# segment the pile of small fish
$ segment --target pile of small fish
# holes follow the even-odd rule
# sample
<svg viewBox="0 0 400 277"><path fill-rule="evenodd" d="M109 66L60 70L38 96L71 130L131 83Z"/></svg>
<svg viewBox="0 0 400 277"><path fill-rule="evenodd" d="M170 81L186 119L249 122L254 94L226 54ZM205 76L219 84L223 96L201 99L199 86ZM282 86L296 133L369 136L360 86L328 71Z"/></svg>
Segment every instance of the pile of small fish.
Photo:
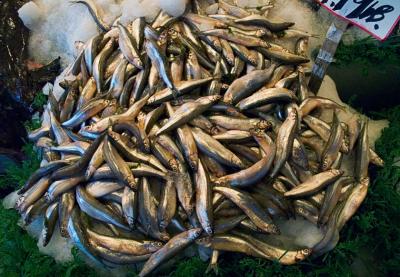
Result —
<svg viewBox="0 0 400 277"><path fill-rule="evenodd" d="M331 100L313 95L307 87L309 60L306 56L309 34L291 28L292 22L273 22L266 17L262 8L252 12L220 1L207 9L207 13L193 1L184 15L176 19L161 11L151 24L139 17L126 27L117 20L110 27L103 21L92 1L82 0L74 2L86 4L103 33L92 38L83 46L60 85L65 89L59 100L51 92L41 128L30 133L30 137L41 151L45 162L29 179L21 190L16 206L27 224L44 215L43 244L48 244L58 221L61 235L72 239L78 248L94 260L105 265L145 263L139 276L145 276L190 245L197 244L212 250L211 267L216 268L219 252L231 251L291 264L304 260L313 253L317 255L331 249L338 237L338 232L352 216L365 198L369 184L368 167L370 162L381 166L383 162L369 146L366 121L354 116L347 122L341 122L338 117L344 108ZM274 220L302 217L324 230L324 238L312 249L287 249L264 240L265 236L279 235L280 231ZM352 172L345 174L341 167L343 158L354 153L356 162ZM296 39L296 50L292 51L272 42L276 39ZM334 114L329 123L321 119L321 110Z"/></svg>

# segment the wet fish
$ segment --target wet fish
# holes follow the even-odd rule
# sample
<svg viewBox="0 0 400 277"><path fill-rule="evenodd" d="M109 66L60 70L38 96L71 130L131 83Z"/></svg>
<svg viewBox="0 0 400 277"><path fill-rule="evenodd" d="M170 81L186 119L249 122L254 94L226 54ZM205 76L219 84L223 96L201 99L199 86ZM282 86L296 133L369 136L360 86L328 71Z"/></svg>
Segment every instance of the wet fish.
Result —
<svg viewBox="0 0 400 277"><path fill-rule="evenodd" d="M149 260L145 263L139 275L141 277L149 275L158 265L168 260L174 256L185 248L195 240L199 237L202 231L200 228L195 228L181 233L170 240L159 250L150 256Z"/></svg>
<svg viewBox="0 0 400 277"><path fill-rule="evenodd" d="M301 197L308 196L314 194L329 184L335 181L342 175L343 175L343 171L335 169L330 170L314 175L305 182L297 186L284 194L286 198L287 197Z"/></svg>
<svg viewBox="0 0 400 277"><path fill-rule="evenodd" d="M216 186L212 188L214 191L222 194L236 204L253 222L256 226L262 230L267 233L275 234L279 234L280 232L277 226L273 224L271 219L262 209L252 197L245 192L236 190L231 188Z"/></svg>

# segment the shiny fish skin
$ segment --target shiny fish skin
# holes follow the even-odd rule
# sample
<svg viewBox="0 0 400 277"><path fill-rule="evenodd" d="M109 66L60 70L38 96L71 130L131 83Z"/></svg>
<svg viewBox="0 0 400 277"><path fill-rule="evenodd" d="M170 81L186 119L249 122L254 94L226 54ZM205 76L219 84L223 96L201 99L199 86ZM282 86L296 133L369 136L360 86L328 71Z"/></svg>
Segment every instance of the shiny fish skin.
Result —
<svg viewBox="0 0 400 277"><path fill-rule="evenodd" d="M141 50L144 42L144 29L146 24L145 19L144 17L139 17L132 21L132 35L136 44L138 50Z"/></svg>
<svg viewBox="0 0 400 277"><path fill-rule="evenodd" d="M333 211L333 210L338 202L341 194L342 187L352 182L352 178L346 177L342 177L344 178L340 178L328 187L325 194L324 199L323 205L321 207L318 218L318 223L323 225L327 223Z"/></svg>
<svg viewBox="0 0 400 277"><path fill-rule="evenodd" d="M107 58L111 55L113 50L114 50L115 44L115 40L111 38L108 42L96 57L93 62L93 76L96 82L97 94L101 94L102 92L104 81L104 74L106 62Z"/></svg>
<svg viewBox="0 0 400 277"><path fill-rule="evenodd" d="M223 142L243 142L251 140L252 136L250 132L249 131L233 130L228 130L228 131L214 135L213 138Z"/></svg>
<svg viewBox="0 0 400 277"><path fill-rule="evenodd" d="M88 194L83 187L79 186L76 191L76 200L81 210L90 216L101 221L105 222L110 223L125 230L129 230L129 227L124 224L122 217L119 217L116 213L106 206Z"/></svg>
<svg viewBox="0 0 400 277"><path fill-rule="evenodd" d="M208 96L199 98L193 102L187 103L183 105L175 111L173 115L169 118L168 122L157 131L155 135L157 136L164 132L167 132L189 121L193 118L199 115L208 108L215 102L219 100L221 96L218 95L214 96Z"/></svg>
<svg viewBox="0 0 400 277"><path fill-rule="evenodd" d="M128 160L136 162L143 162L153 166L155 168L160 170L164 172L167 172L167 170L158 159L156 159L153 155L144 153L141 152L136 149L131 149L126 143L122 141L121 136L115 132L109 131L109 136L111 137L113 145L125 156Z"/></svg>
<svg viewBox="0 0 400 277"><path fill-rule="evenodd" d="M296 109L291 109L288 111L288 115L286 119L279 129L277 136L277 148L274 165L274 168L270 175L272 178L276 176L287 160L292 151L293 144L294 138L296 132L298 120L298 115Z"/></svg>
<svg viewBox="0 0 400 277"><path fill-rule="evenodd" d="M50 130L50 126L43 126L39 128L29 132L28 137L29 140L32 141L36 141L43 137L48 135Z"/></svg>
<svg viewBox="0 0 400 277"><path fill-rule="evenodd" d="M60 122L62 123L70 118L71 115L73 111L75 104L78 99L79 90L78 87L78 83L74 81L74 84L69 88L66 99L65 100L60 111Z"/></svg>
<svg viewBox="0 0 400 277"><path fill-rule="evenodd" d="M307 115L313 111L314 109L323 107L324 108L330 108L332 109L337 108L343 110L344 108L332 100L326 98L318 97L309 97L303 101L299 108L300 108L300 116L303 117Z"/></svg>
<svg viewBox="0 0 400 277"><path fill-rule="evenodd" d="M97 256L98 255L93 254L93 252L92 248L87 240L86 232L84 230L82 224L81 216L81 212L78 208L74 208L69 219L68 224L68 230L69 236L80 251L81 251L86 255L93 261L98 265L102 266L103 264L102 263Z"/></svg>
<svg viewBox="0 0 400 277"><path fill-rule="evenodd" d="M179 83L176 85L177 89L178 92L177 92L176 96L180 96L193 90L212 81L214 79L211 77L199 80L195 80L183 81ZM166 101L174 99L173 92L170 88L167 88L155 93L154 95L150 97L147 103L148 104L152 105L153 104L159 104Z"/></svg>
<svg viewBox="0 0 400 277"><path fill-rule="evenodd" d="M243 210L253 222L256 226L262 230L267 233L275 234L279 234L280 232L276 225L273 224L271 218L266 214L252 197L246 193L230 188L223 187L219 186L214 186L213 190L222 194L228 198L236 204L239 208Z"/></svg>
<svg viewBox="0 0 400 277"><path fill-rule="evenodd" d="M91 76L85 85L80 95L77 104L77 108L75 109L79 110L80 109L93 98L97 90L95 78Z"/></svg>
<svg viewBox="0 0 400 277"><path fill-rule="evenodd" d="M123 254L118 252L112 251L97 244L90 240L90 244L93 250L96 254L98 256L106 262L106 261L111 262L112 266L119 265L130 265L135 263L142 262L146 261L151 255L151 254L140 255L140 256L135 255Z"/></svg>
<svg viewBox="0 0 400 277"><path fill-rule="evenodd" d="M218 185L224 185L228 184L233 187L245 187L256 183L265 177L270 169L275 156L276 148L274 143L271 138L266 135L265 136L268 140L268 151L264 152L265 156L259 161L250 167L236 173L218 178L214 183Z"/></svg>
<svg viewBox="0 0 400 277"><path fill-rule="evenodd" d="M206 170L201 161L199 161L197 172L195 174L196 199L196 212L199 220L203 229L208 235L212 235L213 231L213 223L212 200L212 190L210 181Z"/></svg>
<svg viewBox="0 0 400 277"><path fill-rule="evenodd" d="M40 197L44 195L44 194L51 184L51 180L50 180L49 176L43 176L29 189L23 194L18 199L15 204L15 208L22 212L27 210L29 206L33 205L36 201L38 201Z"/></svg>
<svg viewBox="0 0 400 277"><path fill-rule="evenodd" d="M330 135L324 150L322 154L321 161L321 171L325 171L329 169L333 164L338 157L339 153L339 151L343 142L344 136L344 132L340 124L340 122L335 112L334 114L331 131Z"/></svg>
<svg viewBox="0 0 400 277"><path fill-rule="evenodd" d="M51 179L52 181L57 180L75 175L76 174L83 171L89 163L92 156L102 142L105 135L104 134L100 136L90 145L82 156L82 158L72 164L62 168L56 171L51 175Z"/></svg>
<svg viewBox="0 0 400 277"><path fill-rule="evenodd" d="M50 241L52 237L56 224L58 217L58 202L54 202L56 203L51 204L46 210L44 218L44 228L43 226L41 237L42 235L42 244L44 248Z"/></svg>
<svg viewBox="0 0 400 277"><path fill-rule="evenodd" d="M105 142L101 142L99 145L98 149L95 151L90 161L86 170L85 175L86 180L89 180L97 169L103 164L104 160L103 147L103 143Z"/></svg>
<svg viewBox="0 0 400 277"><path fill-rule="evenodd" d="M253 14L243 18L235 20L235 23L238 23L246 25L253 25L265 27L273 32L280 32L285 30L294 25L294 23L292 22L281 22L277 23L273 22L262 16Z"/></svg>
<svg viewBox="0 0 400 277"><path fill-rule="evenodd" d="M219 115L215 115L217 116L210 116L209 119L211 122L217 125L227 129L230 130L253 131L258 130L270 129L271 125L268 121L260 119L247 119L235 118L227 116Z"/></svg>
<svg viewBox="0 0 400 277"><path fill-rule="evenodd" d="M147 276L160 264L170 259L176 254L185 248L200 236L202 230L199 228L194 228L196 229L191 229L187 231L183 232L169 240L161 249L154 253L144 265L139 275L141 277Z"/></svg>
<svg viewBox="0 0 400 277"><path fill-rule="evenodd" d="M173 155L172 156L178 160L183 163L184 162L184 158L182 153L178 146L172 138L172 137L167 134L160 134L153 139L153 141L160 145L160 146L164 148L165 151L169 151L167 152ZM152 129L149 133L150 137L153 137L160 129L158 125L154 125Z"/></svg>
<svg viewBox="0 0 400 277"><path fill-rule="evenodd" d="M226 232L231 230L237 226L240 222L247 218L247 216L245 215L238 215L240 216L235 216L224 218L219 218L214 221L214 234L221 234L226 233Z"/></svg>
<svg viewBox="0 0 400 277"><path fill-rule="evenodd" d="M338 216L337 223L338 229L341 230L346 222L352 217L364 200L366 196L370 182L370 179L367 177L359 180L355 187L351 190L350 194L346 200L345 199L344 205L340 212Z"/></svg>
<svg viewBox="0 0 400 277"><path fill-rule="evenodd" d="M221 8L227 12L229 14L233 16L241 17L245 17L250 15L250 12L246 11L246 9L241 8L234 5L232 5L226 2L226 1L221 0L219 1L218 1L220 8Z"/></svg>
<svg viewBox="0 0 400 277"><path fill-rule="evenodd" d="M123 58L118 64L112 76L110 81L110 85L108 93L115 99L119 99L119 97L123 89L123 85L125 81L125 73L127 65L127 61Z"/></svg>
<svg viewBox="0 0 400 277"><path fill-rule="evenodd" d="M173 181L173 178L168 178L170 179L167 179L162 190L161 196L160 203L158 207L158 217L159 227L161 231L165 231L165 230L171 222L174 215L175 215L177 208L177 195L175 185Z"/></svg>
<svg viewBox="0 0 400 277"><path fill-rule="evenodd" d="M259 89L268 82L272 75L275 69L275 66L271 66L270 68L263 70L256 70L240 78L235 80L229 87L226 93L225 93L223 101L228 104L235 104L244 98L246 98Z"/></svg>
<svg viewBox="0 0 400 277"><path fill-rule="evenodd" d="M96 35L90 39L85 43L84 50L84 58L88 72L91 75L93 72L93 63L95 58L97 54L99 44L103 39L103 34L98 34L100 35Z"/></svg>
<svg viewBox="0 0 400 277"><path fill-rule="evenodd" d="M45 166L41 167L34 172L29 178L24 185L18 192L19 196L20 195L24 193L28 190L41 178L55 171L60 168L65 166L71 163L70 161L60 160L56 161L54 161L47 164Z"/></svg>
<svg viewBox="0 0 400 277"><path fill-rule="evenodd" d="M285 197L299 197L308 196L314 194L325 187L327 185L333 182L339 178L344 172L340 170L333 169L317 174L310 178L304 183L303 183L289 191L285 193Z"/></svg>
<svg viewBox="0 0 400 277"><path fill-rule="evenodd" d="M65 127L70 128L74 127L78 125L97 114L100 112L109 105L109 100L100 99L99 100L93 101L90 102L75 113L71 118L66 121L64 121L61 125Z"/></svg>
<svg viewBox="0 0 400 277"><path fill-rule="evenodd" d="M185 124L185 125L182 126L177 128L176 133L177 131L177 136L181 146L183 152L185 156L186 160L191 168L196 171L197 169L199 160L197 147L194 139L193 135L189 126ZM168 103L166 105L168 114L170 116L175 112L172 106Z"/></svg>
<svg viewBox="0 0 400 277"><path fill-rule="evenodd" d="M75 206L75 193L71 191L62 194L59 201L58 210L58 215L60 232L61 236L67 238L69 237L68 228L68 222L73 210Z"/></svg>
<svg viewBox="0 0 400 277"><path fill-rule="evenodd" d="M52 183L45 195L45 198L48 203L50 203L56 199L57 197L70 190L76 187L82 182L84 181L84 177L82 176L78 176L76 177L72 177L64 179L59 180Z"/></svg>
<svg viewBox="0 0 400 277"><path fill-rule="evenodd" d="M119 182L117 181L119 180L112 179L110 180L94 180L87 183L85 187L86 192L90 195L95 198L99 198L104 196L108 194L119 190L124 188L124 184Z"/></svg>
<svg viewBox="0 0 400 277"><path fill-rule="evenodd" d="M137 189L137 184L131 170L129 168L125 161L122 158L117 151L111 144L111 143L108 138L106 138L103 144L103 148L104 158L107 163L110 167L116 176L123 182L136 191Z"/></svg>
<svg viewBox="0 0 400 277"><path fill-rule="evenodd" d="M141 224L144 228L146 233L155 238L159 240L165 241L169 240L169 235L159 229L157 213L157 208L154 200L154 196L151 190L150 184L147 178L143 177L140 182L138 191L139 193L138 203L139 211L139 220Z"/></svg>
<svg viewBox="0 0 400 277"><path fill-rule="evenodd" d="M213 29L205 31L201 33L207 36L215 36L229 41L235 43L245 46L250 47L269 47L269 44L265 41L259 38L246 35L239 33L232 33L225 29Z"/></svg>
<svg viewBox="0 0 400 277"><path fill-rule="evenodd" d="M283 88L269 88L263 89L246 98L242 100L236 105L241 111L267 104L269 104L277 101L282 102L293 102L297 99L293 92L287 89Z"/></svg>
<svg viewBox="0 0 400 277"><path fill-rule="evenodd" d="M289 251L285 249L281 249L277 247L275 247L253 237L241 232L241 233L237 232L236 234L243 238L247 239L251 243L263 253L268 259L273 260L279 260L279 262L285 265L289 265L294 264L305 259L312 254L312 250L307 248L295 251Z"/></svg>
<svg viewBox="0 0 400 277"><path fill-rule="evenodd" d="M112 115L107 117L103 118L97 122L92 125L83 127L81 131L83 130L88 132L98 134L96 133L101 133L108 129L109 127L114 125L120 122L129 121L135 119L136 117L139 113L148 100L150 96L148 95L147 95L140 100L132 104L129 109L124 112L124 113Z"/></svg>
<svg viewBox="0 0 400 277"><path fill-rule="evenodd" d="M166 57L163 55L161 50L157 44L157 43L151 40L147 40L145 43L145 47L148 54L150 58L156 67L160 76L163 80L167 87L171 90L172 94L175 99L179 94L179 90L172 81L172 79L170 69L168 65L167 64Z"/></svg>
<svg viewBox="0 0 400 277"><path fill-rule="evenodd" d="M130 32L128 31L126 27L119 23L118 25L119 33L119 38L118 40L120 49L127 61L136 67L140 69L143 69L143 61L142 61L137 48L137 43L134 39Z"/></svg>
<svg viewBox="0 0 400 277"><path fill-rule="evenodd" d="M302 56L291 53L286 49L274 48L272 47L268 48L260 47L256 47L256 50L261 53L268 58L277 60L282 63L287 64L294 64L292 65L302 64L306 63L310 61L309 59Z"/></svg>
<svg viewBox="0 0 400 277"><path fill-rule="evenodd" d="M94 242L112 251L113 251L125 254L136 255L138 256L152 253L158 251L162 247L162 243L155 241L138 241L130 239L115 238L99 234L87 228L87 236L90 242Z"/></svg>
<svg viewBox="0 0 400 277"><path fill-rule="evenodd" d="M113 130L120 133L121 132L125 131L129 132L131 136L135 137L138 142L139 146L141 147L142 151L149 153L150 149L150 142L148 137L144 129L145 128L141 128L136 124L132 121L130 122L125 122L119 123L113 126Z"/></svg>
<svg viewBox="0 0 400 277"><path fill-rule="evenodd" d="M223 251L227 251L243 253L254 257L261 258L265 258L265 255L253 245L244 239L240 238L240 237L229 234L219 234L209 238L202 238L196 241L196 243L216 250Z"/></svg>
<svg viewBox="0 0 400 277"><path fill-rule="evenodd" d="M237 156L227 149L216 140L211 137L198 128L192 128L192 132L197 145L200 150L210 156L214 158L218 161L224 164L236 167L243 168L244 166L240 159Z"/></svg>

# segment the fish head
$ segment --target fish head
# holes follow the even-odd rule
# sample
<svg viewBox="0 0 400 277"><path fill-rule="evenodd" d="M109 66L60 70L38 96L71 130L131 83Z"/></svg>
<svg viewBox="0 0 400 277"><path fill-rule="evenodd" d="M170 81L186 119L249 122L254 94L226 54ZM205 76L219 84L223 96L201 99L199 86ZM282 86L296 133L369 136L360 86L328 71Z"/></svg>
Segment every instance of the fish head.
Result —
<svg viewBox="0 0 400 277"><path fill-rule="evenodd" d="M160 240L164 241L166 242L170 240L170 238L169 234L165 232L161 232L159 236Z"/></svg>
<svg viewBox="0 0 400 277"><path fill-rule="evenodd" d="M176 172L177 171L179 170L179 165L177 160L176 159L172 159L168 161L168 163L172 170Z"/></svg>
<svg viewBox="0 0 400 277"><path fill-rule="evenodd" d="M193 170L197 171L198 165L198 156L194 154L191 154L189 157L189 165Z"/></svg>
<svg viewBox="0 0 400 277"><path fill-rule="evenodd" d="M333 163L334 161L331 156L328 156L324 158L322 162L320 167L321 171L325 171L328 170ZM335 175L336 175L336 173L332 171L332 174Z"/></svg>
<svg viewBox="0 0 400 277"><path fill-rule="evenodd" d="M343 170L336 169L332 169L331 171L333 175L338 176L342 175L344 172Z"/></svg>
<svg viewBox="0 0 400 277"><path fill-rule="evenodd" d="M203 238L199 238L195 241L196 243L196 244L204 246L207 246L210 242L210 237L201 237Z"/></svg>
<svg viewBox="0 0 400 277"><path fill-rule="evenodd" d="M261 29L257 30L255 35L258 37L260 37L266 35L266 31Z"/></svg>
<svg viewBox="0 0 400 277"><path fill-rule="evenodd" d="M118 141L120 139L120 135L119 134L115 132L110 129L109 128L107 132L109 137L115 141Z"/></svg>
<svg viewBox="0 0 400 277"><path fill-rule="evenodd" d="M221 99L222 96L220 95L211 95L213 96L209 96L209 100L212 102L215 102Z"/></svg>
<svg viewBox="0 0 400 277"><path fill-rule="evenodd" d="M67 226L63 226L65 225L61 226L60 227L60 231L61 237L68 238L69 238L69 234L68 231Z"/></svg>
<svg viewBox="0 0 400 277"><path fill-rule="evenodd" d="M137 183L134 177L132 176L134 175L130 175L126 177L125 180L126 182L129 186L131 188L134 190L138 189L137 188Z"/></svg>
<svg viewBox="0 0 400 277"><path fill-rule="evenodd" d="M210 226L206 226L204 229L204 230L208 235L212 235L213 233L212 227Z"/></svg>
<svg viewBox="0 0 400 277"><path fill-rule="evenodd" d="M163 243L158 241L153 241L149 243L149 247L148 247L150 251L154 252L160 249L163 245Z"/></svg>
<svg viewBox="0 0 400 277"><path fill-rule="evenodd" d="M150 152L150 142L148 138L147 138L143 140L143 143L144 151L148 153Z"/></svg>
<svg viewBox="0 0 400 277"><path fill-rule="evenodd" d="M272 127L272 123L266 120L260 120L257 124L257 128L262 130L267 129L271 129Z"/></svg>
<svg viewBox="0 0 400 277"><path fill-rule="evenodd" d="M198 238L201 234L203 231L203 229L201 228L195 228L188 231L189 232L189 236L188 236L189 238L194 240Z"/></svg>
<svg viewBox="0 0 400 277"><path fill-rule="evenodd" d="M219 132L219 131L218 127L214 126L210 128L209 133L209 134L213 135L217 135Z"/></svg>
<svg viewBox="0 0 400 277"><path fill-rule="evenodd" d="M296 109L290 109L288 112L287 118L291 120L297 120L297 116L298 116Z"/></svg>
<svg viewBox="0 0 400 277"><path fill-rule="evenodd" d="M168 34L170 38L174 40L178 38L178 33L174 28L170 28L168 31Z"/></svg>
<svg viewBox="0 0 400 277"><path fill-rule="evenodd" d="M143 67L143 63L141 59L137 57L138 58L134 58L134 60L135 66L136 66L140 69L144 68Z"/></svg>
<svg viewBox="0 0 400 277"><path fill-rule="evenodd" d="M305 249L304 249L297 251L295 258L296 261L301 261L305 259L306 258L311 255L312 251L311 249L307 248Z"/></svg>

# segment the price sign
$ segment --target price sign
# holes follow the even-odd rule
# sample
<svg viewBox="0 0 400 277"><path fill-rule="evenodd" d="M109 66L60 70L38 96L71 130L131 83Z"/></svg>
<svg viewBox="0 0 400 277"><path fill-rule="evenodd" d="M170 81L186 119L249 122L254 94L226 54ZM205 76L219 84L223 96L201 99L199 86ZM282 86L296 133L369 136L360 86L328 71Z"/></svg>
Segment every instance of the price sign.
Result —
<svg viewBox="0 0 400 277"><path fill-rule="evenodd" d="M385 40L393 30L400 18L400 0L317 0L322 6L338 16L349 21L355 25L366 31L379 40Z"/></svg>

